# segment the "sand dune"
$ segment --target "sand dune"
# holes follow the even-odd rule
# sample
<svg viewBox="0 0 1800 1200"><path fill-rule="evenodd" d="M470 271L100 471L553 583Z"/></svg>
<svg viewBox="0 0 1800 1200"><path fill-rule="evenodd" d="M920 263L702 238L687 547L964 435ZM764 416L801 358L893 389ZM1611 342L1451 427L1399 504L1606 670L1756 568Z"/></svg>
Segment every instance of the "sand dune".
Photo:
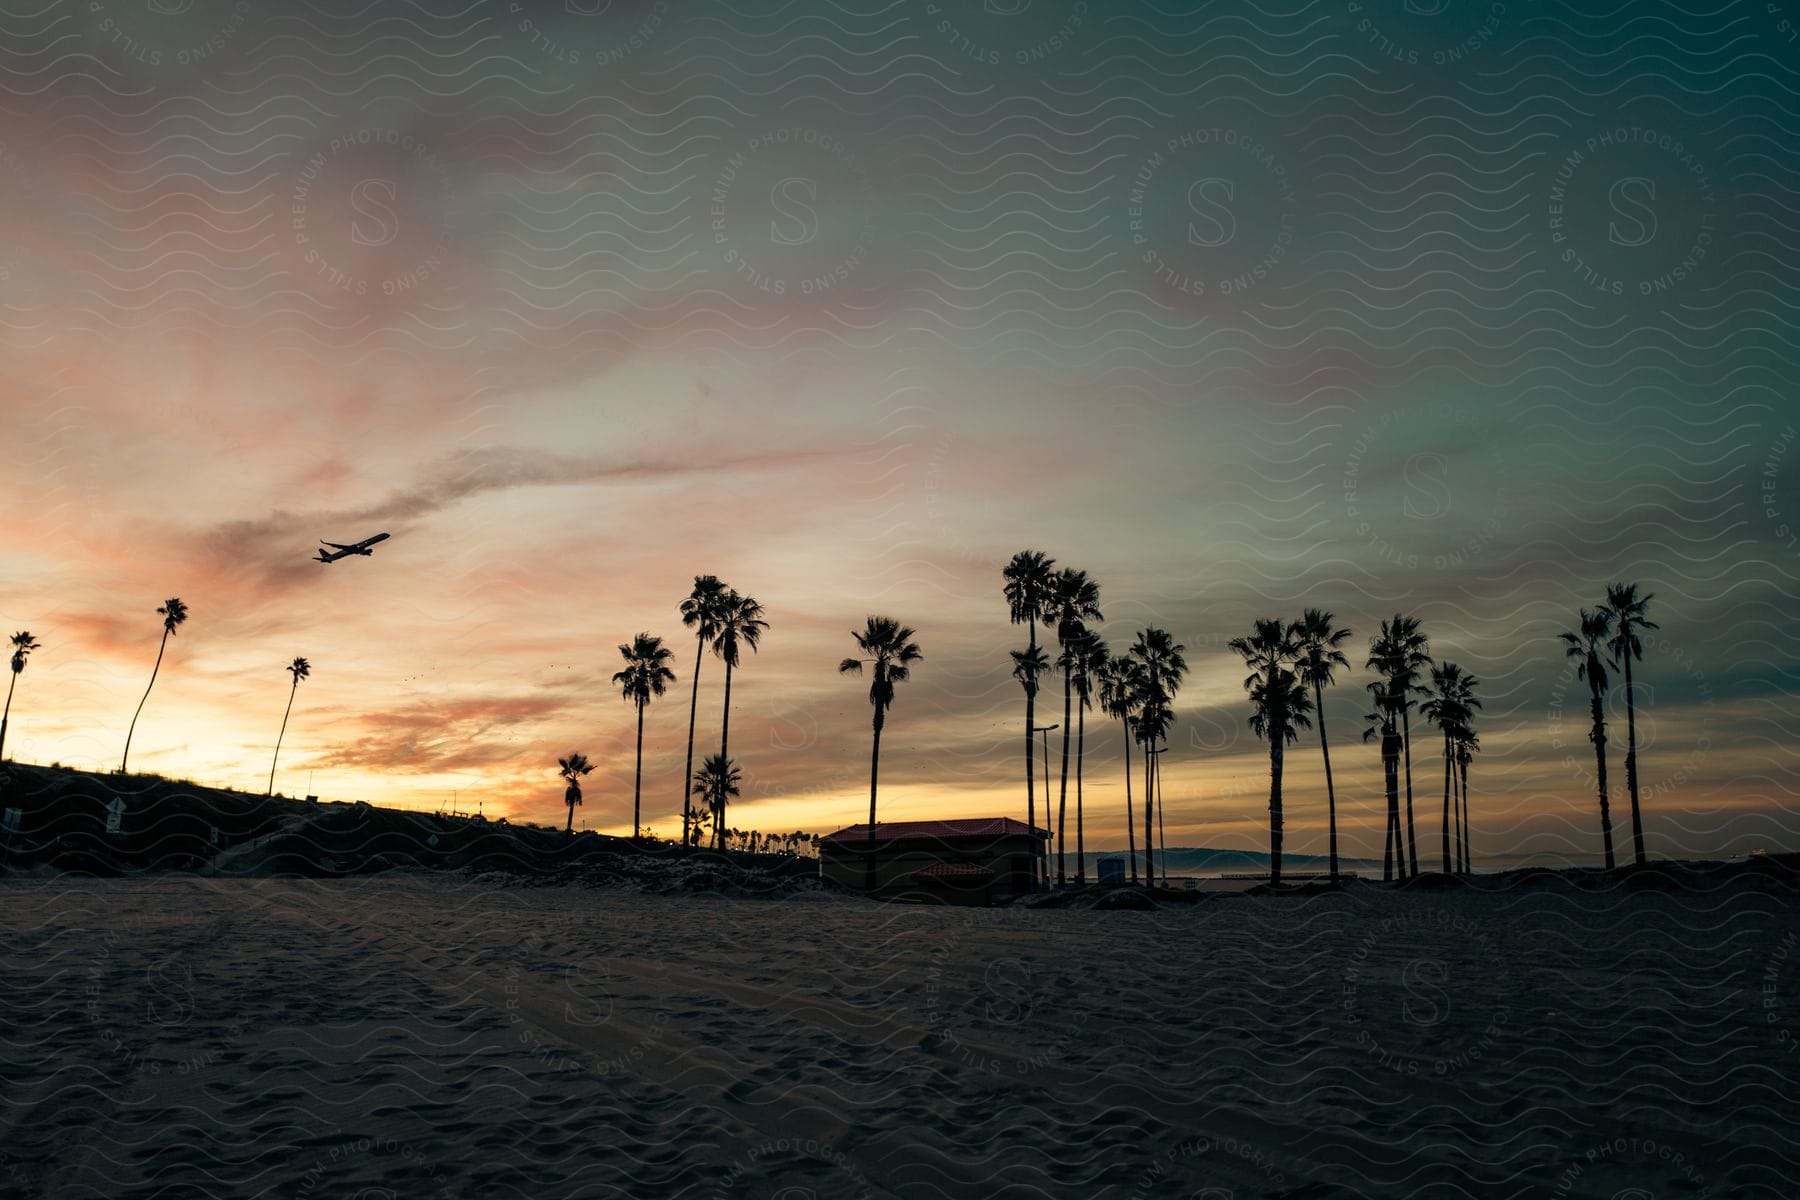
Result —
<svg viewBox="0 0 1800 1200"><path fill-rule="evenodd" d="M1428 896L1366 888L1311 899L1231 898L1144 913L886 906L814 893L780 901L675 898L572 887L491 888L450 876L394 874L350 880L218 879L171 875L105 880L19 879L0 884L1 1191L10 1196L784 1196L1605 1197L1635 1185L1657 1196L1791 1196L1800 1161L1793 1105L1800 923L1791 897L1740 885L1708 893L1533 891Z"/></svg>

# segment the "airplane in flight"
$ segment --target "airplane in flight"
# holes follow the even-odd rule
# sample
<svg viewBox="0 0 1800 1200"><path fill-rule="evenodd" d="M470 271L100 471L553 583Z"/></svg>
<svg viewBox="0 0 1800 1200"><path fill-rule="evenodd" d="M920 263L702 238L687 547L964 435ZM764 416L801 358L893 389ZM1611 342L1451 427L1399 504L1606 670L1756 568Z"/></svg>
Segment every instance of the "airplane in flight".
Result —
<svg viewBox="0 0 1800 1200"><path fill-rule="evenodd" d="M333 553L327 553L324 549L320 550L316 562L329 563L349 555L358 555L367 556L371 555L373 546L389 537L389 533L383 532L351 545L344 545L321 540L321 545L332 548Z"/></svg>

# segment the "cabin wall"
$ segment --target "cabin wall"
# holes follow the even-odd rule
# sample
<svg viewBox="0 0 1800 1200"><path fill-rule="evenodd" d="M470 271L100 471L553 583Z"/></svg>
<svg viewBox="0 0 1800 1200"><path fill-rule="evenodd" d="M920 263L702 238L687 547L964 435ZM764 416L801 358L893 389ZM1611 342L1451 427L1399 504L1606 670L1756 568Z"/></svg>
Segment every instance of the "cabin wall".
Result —
<svg viewBox="0 0 1800 1200"><path fill-rule="evenodd" d="M950 841L910 842L876 841L876 891L893 890L906 875L936 863L975 863L991 869L996 873L989 890L994 898L1029 891L1031 848L1028 836L984 840L965 845ZM866 850L855 844L825 842L820 847L820 876L859 892L866 886ZM958 881L965 891L970 885L965 881Z"/></svg>

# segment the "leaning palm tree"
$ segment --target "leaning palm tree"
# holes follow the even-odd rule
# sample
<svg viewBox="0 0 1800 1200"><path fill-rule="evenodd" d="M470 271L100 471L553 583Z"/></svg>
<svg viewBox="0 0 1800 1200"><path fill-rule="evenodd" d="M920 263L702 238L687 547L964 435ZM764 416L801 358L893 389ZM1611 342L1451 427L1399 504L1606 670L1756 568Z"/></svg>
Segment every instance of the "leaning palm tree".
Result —
<svg viewBox="0 0 1800 1200"><path fill-rule="evenodd" d="M1286 745L1298 740L1298 729L1310 726L1311 698L1290 665L1300 654L1300 645L1294 630L1277 619L1257 619L1251 636L1232 639L1227 647L1240 655L1250 671L1243 684L1251 700L1250 728L1256 735L1267 739L1270 749L1270 883L1279 885L1284 828L1281 793Z"/></svg>
<svg viewBox="0 0 1800 1200"><path fill-rule="evenodd" d="M1473 718L1473 710L1482 706L1473 690L1480 682L1455 663L1446 662L1432 668L1426 702L1421 707L1422 717L1438 726L1443 737L1444 785L1442 820L1442 852L1444 873L1449 874L1460 864L1461 854L1452 855L1452 785L1457 742L1462 732L1469 728Z"/></svg>
<svg viewBox="0 0 1800 1200"><path fill-rule="evenodd" d="M1075 778L1077 803L1077 886L1085 886L1085 860L1083 784L1085 745L1085 713L1093 706L1094 696L1112 660L1108 647L1098 635L1089 629L1073 645L1072 677L1076 694L1078 727Z"/></svg>
<svg viewBox="0 0 1800 1200"><path fill-rule="evenodd" d="M677 678L667 664L673 657L673 652L664 647L661 638L640 632L629 645L622 644L617 647L626 666L612 676L612 682L620 687L624 701L635 705L637 720L633 831L634 840L640 838L642 745L644 710L653 698L663 695L668 684Z"/></svg>
<svg viewBox="0 0 1800 1200"><path fill-rule="evenodd" d="M1124 762L1126 789L1126 825L1128 836L1128 859L1132 881L1138 883L1138 868L1135 835L1135 817L1131 788L1130 745L1135 735L1135 719L1144 702L1145 679L1143 664L1138 660L1125 655L1110 659L1100 677L1100 705L1106 713L1120 720L1124 734Z"/></svg>
<svg viewBox="0 0 1800 1200"><path fill-rule="evenodd" d="M693 770L693 750L697 711L699 677L705 649L715 636L727 588L715 575L695 576L692 592L680 604L679 609L684 625L695 628L697 637L696 664L693 675L687 753L683 774L683 849L687 850L695 839L691 830L692 814L688 781Z"/></svg>
<svg viewBox="0 0 1800 1200"><path fill-rule="evenodd" d="M572 835L572 822L574 808L583 803L579 780L595 768L583 753L573 752L569 755L558 759L559 775L568 781L568 786L565 790L565 800L568 810L568 819L564 833Z"/></svg>
<svg viewBox="0 0 1800 1200"><path fill-rule="evenodd" d="M163 634L150 681L131 722L119 771L124 774L127 764L130 745L141 710L154 684L168 639L188 617L188 610L180 598L169 598L156 612L163 617Z"/></svg>
<svg viewBox="0 0 1800 1200"><path fill-rule="evenodd" d="M1647 607L1654 594L1637 595L1638 584L1617 583L1608 587L1603 609L1614 627L1610 646L1615 660L1622 665L1627 708L1628 746L1625 762L1628 788L1631 801L1635 861L1639 864L1647 862L1640 806L1635 729L1635 702L1631 661L1642 660L1643 647L1637 631L1658 629L1658 625L1647 618Z"/></svg>
<svg viewBox="0 0 1800 1200"><path fill-rule="evenodd" d="M1566 644L1566 657L1577 659L1576 675L1587 682L1590 688L1591 722L1589 737L1596 754L1597 784L1605 866L1608 871L1616 866L1607 771L1606 733L1604 703L1609 680L1607 673L1611 616L1606 608L1591 612L1584 608L1579 611L1579 630L1558 635Z"/></svg>
<svg viewBox="0 0 1800 1200"><path fill-rule="evenodd" d="M1022 550L1014 555L1002 572L1004 596L1008 603L1011 624L1028 624L1028 644L1024 654L1035 660L1039 650L1035 635L1036 624L1044 617L1051 593L1055 560L1038 551ZM1026 735L1024 741L1029 822L1035 827L1035 784L1034 775L1036 678L1026 688ZM1017 666L1019 655L1015 651L1015 678L1019 677Z"/></svg>
<svg viewBox="0 0 1800 1200"><path fill-rule="evenodd" d="M31 652L41 647L29 631L18 631L9 639L12 647L11 662L11 676L4 711L0 713L0 758L4 757L4 745L10 714L10 705L17 679L25 667L27 658Z"/></svg>
<svg viewBox="0 0 1800 1200"><path fill-rule="evenodd" d="M1183 645L1175 643L1166 630L1150 628L1140 632L1128 653L1141 664L1144 676L1144 698L1138 720L1139 732L1146 745L1145 870L1146 881L1154 884L1151 855L1154 842L1152 826L1154 805L1152 789L1159 765L1155 745L1165 736L1172 719L1171 705L1187 670Z"/></svg>
<svg viewBox="0 0 1800 1200"><path fill-rule="evenodd" d="M922 659L922 652L912 640L915 631L888 617L869 616L863 632L851 632L864 657L847 657L840 662L839 672L860 675L865 661L872 664L872 679L869 696L873 708L869 830L866 863L865 891L875 891L875 851L879 749L886 713L894 701L895 685L910 679L910 665Z"/></svg>
<svg viewBox="0 0 1800 1200"><path fill-rule="evenodd" d="M1061 652L1057 661L1063 672L1064 694L1060 780L1057 818L1057 884L1066 885L1066 816L1072 722L1071 712L1073 657L1071 649L1087 632L1086 622L1103 619L1099 604L1099 586L1083 571L1065 567L1054 577L1048 605L1044 614L1046 623L1053 623Z"/></svg>
<svg viewBox="0 0 1800 1200"><path fill-rule="evenodd" d="M733 762L721 754L713 754L705 759L700 770L692 777L691 788L693 795L701 799L712 827L717 848L724 850L725 816L728 799L739 795L741 772Z"/></svg>
<svg viewBox="0 0 1800 1200"><path fill-rule="evenodd" d="M746 647L754 653L758 648L761 636L767 627L760 604L753 598L739 595L735 590L728 590L723 601L713 641L713 650L725 663L724 707L722 721L720 758L729 764L728 742L732 673L739 664L741 650ZM723 826L721 822L714 825L715 838L723 838Z"/></svg>
<svg viewBox="0 0 1800 1200"><path fill-rule="evenodd" d="M1323 706L1322 689L1333 684L1337 668L1348 669L1349 664L1340 646L1351 637L1351 629L1336 626L1334 614L1316 609L1307 609L1292 627L1298 653L1296 673L1301 682L1312 687L1327 788L1329 841L1329 874L1333 884L1339 881L1338 837L1335 810L1335 796Z"/></svg>
<svg viewBox="0 0 1800 1200"><path fill-rule="evenodd" d="M285 728L297 689L298 681L310 677L310 664L306 658L298 656L285 668L291 675L290 697L285 709L272 762L267 794L272 796L274 779L280 748L285 735Z"/></svg>
<svg viewBox="0 0 1800 1200"><path fill-rule="evenodd" d="M1050 670L1050 664L1044 648L1033 643L1025 650L1010 651L1013 664L1012 675L1020 683L1026 694L1028 716L1034 716L1035 699L1042 676ZM1041 842L1034 839L1036 847L1032 853L1033 891L1037 890L1042 879ZM1028 793L1028 827L1035 830L1036 810L1035 791ZM1028 782L1031 777L1028 763ZM1045 818L1048 825L1048 811Z"/></svg>

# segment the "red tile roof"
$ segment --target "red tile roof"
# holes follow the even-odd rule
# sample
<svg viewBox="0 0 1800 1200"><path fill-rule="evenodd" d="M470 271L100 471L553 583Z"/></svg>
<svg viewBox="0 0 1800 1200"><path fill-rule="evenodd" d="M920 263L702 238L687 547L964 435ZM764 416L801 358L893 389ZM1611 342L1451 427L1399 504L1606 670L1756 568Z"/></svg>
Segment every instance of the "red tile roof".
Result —
<svg viewBox="0 0 1800 1200"><path fill-rule="evenodd" d="M903 839L932 839L939 840L969 838L991 839L996 837L1035 834L1039 837L1048 837L1048 830L1036 830L1024 823L1009 817L889 822L877 822L873 840L880 841ZM869 840L869 825L860 823L823 836L820 841L841 843Z"/></svg>

